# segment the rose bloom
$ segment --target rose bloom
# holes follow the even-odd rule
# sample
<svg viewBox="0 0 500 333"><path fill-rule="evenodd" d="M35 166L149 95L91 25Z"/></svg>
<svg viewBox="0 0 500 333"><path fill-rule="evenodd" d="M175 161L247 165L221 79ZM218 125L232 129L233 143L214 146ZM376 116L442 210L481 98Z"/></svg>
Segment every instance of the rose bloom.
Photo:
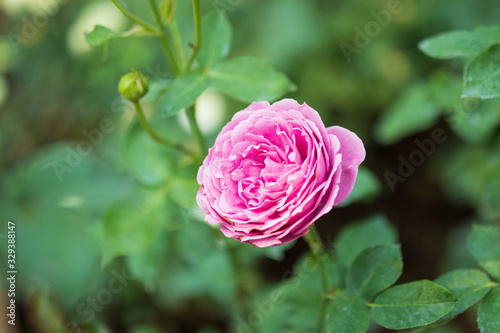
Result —
<svg viewBox="0 0 500 333"><path fill-rule="evenodd" d="M245 243L250 243L258 247L264 247L283 244L294 240L306 234L314 222L344 200L350 194L355 182L359 165L365 159L365 150L362 142L355 133L339 126L325 127L317 111L305 104L300 105L293 99L284 99L271 105L267 102L254 102L246 109L236 113L232 119L221 131L199 170L197 180L200 186L197 196L197 202L204 212L206 221L211 224L219 224L224 235Z"/></svg>

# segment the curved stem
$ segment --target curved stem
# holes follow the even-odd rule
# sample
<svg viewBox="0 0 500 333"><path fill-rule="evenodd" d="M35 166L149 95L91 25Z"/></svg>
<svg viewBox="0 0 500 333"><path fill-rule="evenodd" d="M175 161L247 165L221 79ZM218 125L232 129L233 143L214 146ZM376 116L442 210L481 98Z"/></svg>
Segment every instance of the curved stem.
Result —
<svg viewBox="0 0 500 333"><path fill-rule="evenodd" d="M204 156L206 151L206 147L204 141L203 136L196 120L195 114L195 110L194 105L186 109L186 114L188 119L192 134L199 148L199 149L203 159Z"/></svg>
<svg viewBox="0 0 500 333"><path fill-rule="evenodd" d="M198 0L193 0L194 26L195 24L195 43L196 44L192 45L193 50L187 62L185 67L184 72L188 72L190 70L191 66L195 59L197 54L199 51L201 47L201 20L200 1Z"/></svg>
<svg viewBox="0 0 500 333"><path fill-rule="evenodd" d="M157 34L158 32L156 28L148 23L140 18L129 12L128 12L118 0L111 0L111 1L118 9L121 13L132 21L141 26L148 31Z"/></svg>
<svg viewBox="0 0 500 333"><path fill-rule="evenodd" d="M197 158L197 155L180 143L169 140L170 139L160 137L153 129L148 123L143 111L141 104L138 102L134 102L134 104L139 121L144 130L148 133L151 138L157 142L176 149L185 154L192 157Z"/></svg>
<svg viewBox="0 0 500 333"><path fill-rule="evenodd" d="M150 6L154 16L157 26L159 30L159 38L161 43L168 62L172 68L173 72L178 75L179 71L179 67L172 52L172 51L165 27L161 19L155 0L148 0Z"/></svg>
<svg viewBox="0 0 500 333"><path fill-rule="evenodd" d="M327 273L322 256L326 254L326 252L321 241L318 231L314 224L309 233L304 237L310 248L312 256L317 260L318 266L321 282L322 292L322 296L319 310L317 320L314 331L315 333L319 333L323 331L325 319L327 304L328 306L328 299L326 296L328 292L328 284Z"/></svg>

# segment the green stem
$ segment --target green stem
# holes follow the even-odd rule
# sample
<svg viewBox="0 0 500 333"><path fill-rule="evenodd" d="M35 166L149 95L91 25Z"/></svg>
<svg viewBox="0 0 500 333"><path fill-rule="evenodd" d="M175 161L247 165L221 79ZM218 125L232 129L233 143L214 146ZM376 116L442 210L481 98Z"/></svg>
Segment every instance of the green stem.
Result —
<svg viewBox="0 0 500 333"><path fill-rule="evenodd" d="M204 141L203 136L196 120L195 111L194 105L186 109L186 114L188 119L192 134L199 148L199 149L203 159L204 156L206 151L206 147Z"/></svg>
<svg viewBox="0 0 500 333"><path fill-rule="evenodd" d="M178 24L176 19L174 16L174 18L170 24L170 29L172 37L173 43L177 58L178 62L179 63L181 68L183 67L184 56L183 47L183 43L178 26Z"/></svg>
<svg viewBox="0 0 500 333"><path fill-rule="evenodd" d="M328 285L327 272L323 260L322 256L326 254L326 252L321 241L318 231L314 224L309 233L304 237L310 248L312 255L318 263L318 267L321 281L322 293L320 308L317 319L314 331L316 333L320 333L323 331L326 314L326 310L328 303L328 299L326 295L328 294Z"/></svg>
<svg viewBox="0 0 500 333"><path fill-rule="evenodd" d="M111 0L112 2L118 9L121 13L132 21L141 26L148 31L153 33L156 34L158 33L157 29L153 26L149 24L145 21L131 13L126 10L121 3L116 0Z"/></svg>
<svg viewBox="0 0 500 333"><path fill-rule="evenodd" d="M189 58L185 67L184 72L188 72L190 69L195 59L197 54L199 51L201 47L201 20L200 1L198 0L193 0L194 25L195 27L195 43L196 44L192 45L193 50Z"/></svg>
<svg viewBox="0 0 500 333"><path fill-rule="evenodd" d="M170 139L160 137L153 129L148 123L143 111L141 104L138 102L134 102L134 104L139 121L144 130L149 134L149 136L157 142L176 149L185 154L192 157L197 158L197 155L180 143L169 140Z"/></svg>
<svg viewBox="0 0 500 333"><path fill-rule="evenodd" d="M178 74L180 70L172 51L165 27L161 19L155 0L148 0L150 6L154 16L157 26L159 30L159 38L163 48L164 52L169 63L174 73Z"/></svg>

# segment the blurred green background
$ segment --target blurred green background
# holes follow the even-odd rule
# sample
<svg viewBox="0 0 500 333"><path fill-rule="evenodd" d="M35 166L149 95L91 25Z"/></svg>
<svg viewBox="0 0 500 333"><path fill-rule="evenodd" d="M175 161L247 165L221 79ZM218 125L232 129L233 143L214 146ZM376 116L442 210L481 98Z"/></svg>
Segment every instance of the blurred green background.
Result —
<svg viewBox="0 0 500 333"><path fill-rule="evenodd" d="M154 85L173 79L156 39L133 37L111 40L107 55L87 45L84 35L98 23L122 32L132 26L108 0L0 0L0 215L3 225L9 219L17 222L19 324L13 332L67 332L67 323L78 323L85 332L228 332L234 329L231 306L236 288L227 256L205 227L194 203L196 166L185 167L172 150L159 152L135 127L133 110L115 91L119 78L133 67L142 70ZM463 60L440 61L427 57L416 47L419 41L438 32L498 23L500 7L496 1L401 0L401 10L347 61L340 43L355 45L356 34L375 19L372 13L387 9L388 2L369 0L350 1L304 0L202 0L202 11L224 10L233 25L233 46L230 56L248 54L268 58L275 67L285 73L299 88L289 96L318 110L327 126L341 125L357 133L365 143L370 200L335 209L318 223L322 238L331 244L337 232L350 222L383 213L399 232L405 264L402 280L431 279L452 268L473 266L465 248L471 221L498 224L500 216L500 104L495 100L460 99ZM234 245L242 261L246 285L265 291L278 282L308 248L301 239L290 247L259 250L247 245ZM208 89L197 102L198 116L204 133L211 143L224 123L245 105ZM387 172L397 174L401 156L406 160L417 147L414 141L428 139L436 127L443 130L447 137L404 182L398 182L393 192L387 182ZM188 192L185 185L147 216L135 216L135 205L152 194L146 190L174 172L183 171L180 177L192 187ZM102 264L106 233L102 222L113 213L131 221L126 233L133 236L135 228L148 230L138 238L113 237L116 260ZM177 8L180 28L186 42L193 36L191 2L182 0ZM176 138L186 138L186 119L179 117L157 122L158 129ZM478 332L471 316L466 313L440 332ZM151 22L152 17L144 1L123 1L131 11ZM125 287L102 307L92 309L88 298L108 299L108 290L121 284ZM56 171L54 162L73 158L74 168ZM79 144L90 153L79 157L71 155ZM153 95L145 103L149 113L154 114ZM109 284L116 274L123 278L112 288ZM1 242L5 244L7 228L3 227ZM6 293L2 291L0 299L3 308ZM136 146L126 143L132 136ZM374 326L373 332L384 331Z"/></svg>

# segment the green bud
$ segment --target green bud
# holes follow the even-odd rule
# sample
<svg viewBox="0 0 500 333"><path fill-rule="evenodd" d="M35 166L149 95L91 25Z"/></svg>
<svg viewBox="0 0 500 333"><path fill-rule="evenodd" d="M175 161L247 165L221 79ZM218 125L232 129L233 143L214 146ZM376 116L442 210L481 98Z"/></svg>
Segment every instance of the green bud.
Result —
<svg viewBox="0 0 500 333"><path fill-rule="evenodd" d="M135 102L139 101L148 91L149 87L149 80L145 77L137 70L132 70L132 72L125 75L120 79L118 86L118 90L121 95L126 99L130 101Z"/></svg>

